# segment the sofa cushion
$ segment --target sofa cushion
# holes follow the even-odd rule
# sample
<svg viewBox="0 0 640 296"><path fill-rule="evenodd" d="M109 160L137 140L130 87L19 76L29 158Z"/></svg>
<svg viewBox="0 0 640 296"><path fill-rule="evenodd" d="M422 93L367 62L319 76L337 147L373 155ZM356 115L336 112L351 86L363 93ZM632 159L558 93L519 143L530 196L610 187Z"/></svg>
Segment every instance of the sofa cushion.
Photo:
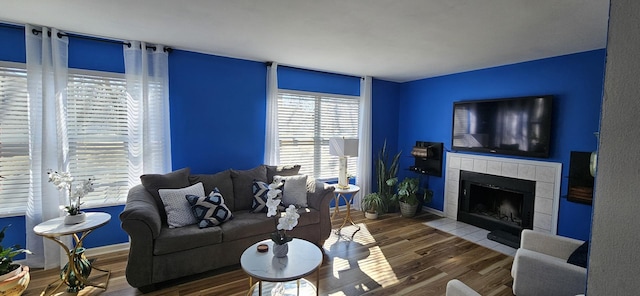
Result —
<svg viewBox="0 0 640 296"><path fill-rule="evenodd" d="M298 175L301 167L300 165L274 166L268 165L266 166L267 174L267 180L268 182L272 182L274 180L274 176L278 175L283 176L291 176Z"/></svg>
<svg viewBox="0 0 640 296"><path fill-rule="evenodd" d="M229 220L233 219L233 215L226 205L223 197L217 187L207 196L186 195L186 198L191 208L194 217L198 220L198 224L200 228L210 227L219 225Z"/></svg>
<svg viewBox="0 0 640 296"><path fill-rule="evenodd" d="M234 201L234 211L249 210L253 200L252 187L254 180L265 182L267 182L266 178L266 166L262 165L249 170L231 170L231 176L233 181Z"/></svg>
<svg viewBox="0 0 640 296"><path fill-rule="evenodd" d="M221 243L222 241L222 231L219 226L200 229L196 224L178 228L163 228L159 236L155 241L153 248L153 255L163 255L196 248Z"/></svg>
<svg viewBox="0 0 640 296"><path fill-rule="evenodd" d="M294 205L297 207L307 207L307 175L286 176L276 175L274 178L274 182L284 182L284 187L282 201L283 206L287 207L290 205Z"/></svg>
<svg viewBox="0 0 640 296"><path fill-rule="evenodd" d="M176 228L197 223L198 222L192 213L190 204L185 197L189 195L204 196L204 191L202 183L198 183L185 188L175 189L159 189L159 194L163 202L165 210L167 214L167 223L170 228Z"/></svg>
<svg viewBox="0 0 640 296"><path fill-rule="evenodd" d="M189 178L190 184L194 184L202 181L204 187L205 195L210 193L215 189L213 188L218 188L225 200L225 204L231 211L235 210L234 204L234 200L233 183L231 177L231 170L224 170L226 171L219 172L215 174L200 174L190 175Z"/></svg>
<svg viewBox="0 0 640 296"><path fill-rule="evenodd" d="M190 168L187 167L167 174L147 174L140 176L141 182L145 188L154 198L160 212L161 220L163 224L167 224L167 214L164 208L164 205L158 191L160 189L173 189L186 187L190 185L188 177L190 173Z"/></svg>
<svg viewBox="0 0 640 296"><path fill-rule="evenodd" d="M266 182L258 181L254 181L252 187L253 199L250 211L252 213L268 213L268 208L266 204L270 190L280 190L280 191L275 198L282 199L282 188L285 186L283 181L276 185L276 182L268 184Z"/></svg>

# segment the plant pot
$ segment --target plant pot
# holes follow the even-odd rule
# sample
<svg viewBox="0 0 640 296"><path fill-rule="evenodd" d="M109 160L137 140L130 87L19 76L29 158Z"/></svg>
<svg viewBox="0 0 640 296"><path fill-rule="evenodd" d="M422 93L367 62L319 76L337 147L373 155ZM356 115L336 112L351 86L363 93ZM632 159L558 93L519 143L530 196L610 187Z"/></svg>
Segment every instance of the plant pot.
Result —
<svg viewBox="0 0 640 296"><path fill-rule="evenodd" d="M417 210L418 204L412 205L407 203L401 202L400 203L400 211L402 216L405 217L411 217L415 216Z"/></svg>
<svg viewBox="0 0 640 296"><path fill-rule="evenodd" d="M69 225L78 224L84 222L86 219L86 215L84 212L80 212L80 213L75 215L71 215L67 214L64 219L64 224Z"/></svg>
<svg viewBox="0 0 640 296"><path fill-rule="evenodd" d="M378 213L376 212L368 212L366 211L364 212L365 218L370 219L377 219L378 217Z"/></svg>
<svg viewBox="0 0 640 296"><path fill-rule="evenodd" d="M21 295L26 289L30 281L29 267L27 266L20 265L20 267L14 271L8 273L9 277L4 279L0 280L0 295Z"/></svg>
<svg viewBox="0 0 640 296"><path fill-rule="evenodd" d="M282 258L287 256L288 252L288 245L287 243L281 244L275 244L274 242L273 249L273 253L275 257Z"/></svg>

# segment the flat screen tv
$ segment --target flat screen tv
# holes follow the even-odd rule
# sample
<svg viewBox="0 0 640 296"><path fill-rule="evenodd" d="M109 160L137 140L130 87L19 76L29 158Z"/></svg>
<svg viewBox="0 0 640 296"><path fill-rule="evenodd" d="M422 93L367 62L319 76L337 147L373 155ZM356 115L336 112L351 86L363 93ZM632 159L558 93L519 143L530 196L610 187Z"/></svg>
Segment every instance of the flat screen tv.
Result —
<svg viewBox="0 0 640 296"><path fill-rule="evenodd" d="M512 155L543 158L549 157L550 149L553 96L538 96L455 102L454 107L452 134L452 150Z"/></svg>

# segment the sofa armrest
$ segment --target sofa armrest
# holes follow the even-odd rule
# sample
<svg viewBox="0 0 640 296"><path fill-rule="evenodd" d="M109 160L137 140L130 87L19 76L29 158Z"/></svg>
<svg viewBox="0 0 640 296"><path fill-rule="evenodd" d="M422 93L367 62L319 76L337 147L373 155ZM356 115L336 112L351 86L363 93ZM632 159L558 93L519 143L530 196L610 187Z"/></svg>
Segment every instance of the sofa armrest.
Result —
<svg viewBox="0 0 640 296"><path fill-rule="evenodd" d="M322 242L317 242L318 246L321 247L324 240L330 236L332 227L329 206L330 202L334 197L334 192L335 188L327 183L314 181L307 184L307 198L308 206L320 212L320 233L322 238Z"/></svg>
<svg viewBox="0 0 640 296"><path fill-rule="evenodd" d="M450 280L447 284L446 291L446 296L479 296L481 295L469 287L467 285L456 279L452 279L454 280Z"/></svg>
<svg viewBox="0 0 640 296"><path fill-rule="evenodd" d="M586 269L569 263L562 259L522 248L520 248L516 253L512 267L513 287L514 294L519 296L536 295L573 295L585 293L586 283Z"/></svg>
<svg viewBox="0 0 640 296"><path fill-rule="evenodd" d="M530 230L526 229L522 231L521 242L521 248L533 251L560 258L566 261L569 257L578 247L585 242L579 240Z"/></svg>
<svg viewBox="0 0 640 296"><path fill-rule="evenodd" d="M134 233L140 231L146 231L150 232L153 239L157 238L160 232L161 226L161 221L159 209L158 209L153 197L142 185L137 185L129 190L126 203L122 213L119 216L123 227L131 221L140 221L146 228L138 230L133 229ZM132 232L128 234L132 237Z"/></svg>

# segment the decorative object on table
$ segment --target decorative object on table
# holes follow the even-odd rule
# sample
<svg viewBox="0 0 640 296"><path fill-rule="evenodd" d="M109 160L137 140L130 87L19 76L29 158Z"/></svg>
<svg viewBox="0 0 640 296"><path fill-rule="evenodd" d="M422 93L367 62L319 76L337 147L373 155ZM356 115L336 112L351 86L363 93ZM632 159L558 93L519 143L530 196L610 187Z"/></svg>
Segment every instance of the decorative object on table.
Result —
<svg viewBox="0 0 640 296"><path fill-rule="evenodd" d="M269 250L269 246L266 244L259 244L257 247L257 251L261 253L267 252Z"/></svg>
<svg viewBox="0 0 640 296"><path fill-rule="evenodd" d="M330 154L335 156L339 156L339 169L338 188L345 189L349 187L348 179L347 174L347 157L354 157L358 156L358 139L352 138L337 137L333 137L329 139L329 150Z"/></svg>
<svg viewBox="0 0 640 296"><path fill-rule="evenodd" d="M66 292L72 293L76 293L83 289L92 269L91 262L86 257L84 253L86 248L78 248L74 251L72 262L68 263L61 269L60 274L62 280L68 287Z"/></svg>
<svg viewBox="0 0 640 296"><path fill-rule="evenodd" d="M366 218L371 219L377 219L379 213L383 213L386 211L384 202L381 197L379 193L369 193L363 197L361 203L361 207L363 210Z"/></svg>
<svg viewBox="0 0 640 296"><path fill-rule="evenodd" d="M271 234L271 238L274 243L273 248L273 254L277 257L285 257L288 252L288 247L287 243L289 242L294 238L287 236L286 231L291 231L298 223L298 218L300 217L295 206L291 205L287 208L284 213L280 213L278 207L282 201L276 197L281 193L281 189L272 189L267 192L267 200L266 205L268 209L267 213L267 217L274 217L278 218L277 222L276 231Z"/></svg>
<svg viewBox="0 0 640 296"><path fill-rule="evenodd" d="M377 185L380 196L385 203L385 207L388 212L397 212L397 203L393 203L391 199L395 190L395 183L390 185L390 180L397 180L396 177L398 172L400 152L396 153L390 160L386 147L386 139L382 148L379 152L376 162L376 177Z"/></svg>
<svg viewBox="0 0 640 296"><path fill-rule="evenodd" d="M65 224L77 224L85 221L85 217L84 212L81 211L80 207L82 203L81 200L86 194L93 191L93 178L89 178L83 181L82 183L74 185L73 183L74 179L69 172L64 172L60 173L56 171L49 170L47 173L49 177L48 181L54 184L58 190L66 190L68 193L69 204L63 208L67 213L65 220Z"/></svg>
<svg viewBox="0 0 640 296"><path fill-rule="evenodd" d="M25 253L27 254L31 254L30 250L22 249L20 246L16 245L5 248L0 244L0 295L21 295L27 287L30 281L29 267L19 264L12 263L15 256ZM4 238L6 229L11 225L3 227L3 228L0 232L0 243L1 243Z"/></svg>
<svg viewBox="0 0 640 296"><path fill-rule="evenodd" d="M419 178L406 178L397 185L397 193L392 196L392 200L399 203L402 216L405 217L413 217L416 213L417 208L419 201L416 194L419 188ZM397 182L397 179L392 179L389 183L393 183Z"/></svg>

